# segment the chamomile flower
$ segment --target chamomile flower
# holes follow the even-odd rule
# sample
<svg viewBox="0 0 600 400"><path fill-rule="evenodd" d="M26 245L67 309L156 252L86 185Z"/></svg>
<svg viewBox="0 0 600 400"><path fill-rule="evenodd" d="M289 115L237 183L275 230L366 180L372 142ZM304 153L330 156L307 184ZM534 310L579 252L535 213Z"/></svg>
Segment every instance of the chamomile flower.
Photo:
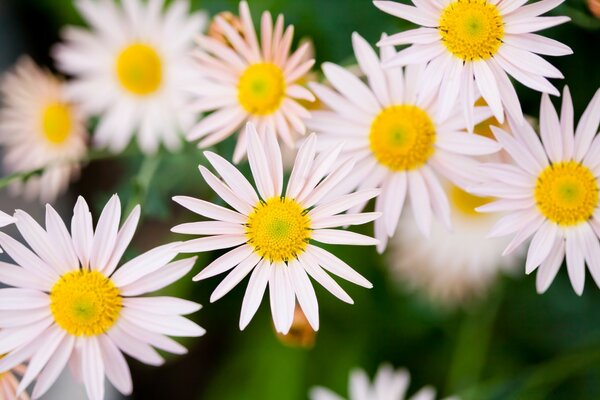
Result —
<svg viewBox="0 0 600 400"><path fill-rule="evenodd" d="M65 41L54 49L54 55L59 69L75 78L68 88L69 97L81 103L85 113L101 116L94 137L94 144L118 152L125 148L135 134L141 150L147 153L156 152L161 142L172 151L181 145L180 133L186 131L194 123L194 114L185 107L187 100L187 88L193 80L194 74L190 55L194 35L198 34L206 23L206 16L202 13L189 14L189 3L185 0L176 0L163 11L163 0L123 0L122 5L115 4L114 0L78 0L74 3L82 16L91 26L91 31L76 27L67 27L62 34Z"/></svg>
<svg viewBox="0 0 600 400"><path fill-rule="evenodd" d="M7 371L28 359L28 367L18 387L17 393L21 393L37 378L32 397L39 398L51 387L68 362L75 374L83 380L89 399L102 399L104 395L104 376L121 392L126 395L132 393L132 381L124 353L146 364L159 365L164 361L154 348L177 354L185 353L186 349L167 336L201 336L204 330L183 316L199 310L199 304L172 297L139 297L139 295L163 288L189 272L195 262L194 258L171 262L177 254L178 242L160 246L137 257L117 268L121 258L132 238L140 216L139 206L135 208L119 229L121 208L118 196L113 196L104 209L94 231L91 214L85 201L80 197L75 206L70 233L54 209L48 205L46 211L46 230L37 224L26 212L16 210L16 225L31 250L6 234L0 232L0 244L16 264L0 262L0 282L13 287L0 289L0 354L8 353L0 361L0 372Z"/></svg>
<svg viewBox="0 0 600 400"><path fill-rule="evenodd" d="M414 7L392 1L374 1L375 6L387 13L422 26L396 34L382 40L379 45L411 45L386 62L387 67L426 63L425 78L426 93L439 89L440 101L451 106L456 102L461 102L469 128L474 126L471 104L476 95L476 87L489 105L499 121L503 122L505 110L521 124L522 114L518 97L508 75L530 88L541 92L559 95L558 90L545 78L563 78L561 72L538 55L562 56L573 53L569 47L557 41L532 33L569 21L569 17L557 16L540 16L556 7L565 0L543 0L530 4L523 0L467 0L421 1L413 0Z"/></svg>
<svg viewBox="0 0 600 400"><path fill-rule="evenodd" d="M446 118L440 119L438 110L449 106L433 95L421 97L421 79L424 73L424 66L410 66L406 68L383 69L381 62L393 57L395 51L389 46L381 49L381 59L364 39L355 33L353 37L354 52L367 79L367 84L347 70L335 64L324 63L323 70L333 90L322 84L312 83L311 87L320 100L328 106L329 111L313 111L313 117L306 122L310 128L322 134L320 138L325 146L345 143L344 152L358 159L354 172L343 183L348 192L356 188L360 190L381 187L382 194L376 199L375 210L383 213L383 217L375 221L375 236L380 242L377 249L381 252L386 248L387 239L394 234L407 197L409 199L418 228L426 237L430 233L433 213L449 226L450 212L447 197L437 178L438 172L461 187L475 182L477 161L467 156L495 153L500 147L493 140L466 132L464 121L458 107L452 106ZM476 122L491 116L487 107L476 107Z"/></svg>
<svg viewBox="0 0 600 400"><path fill-rule="evenodd" d="M19 384L19 380L16 375L23 376L27 368L23 365L17 365L10 371L0 374L0 400L28 400L30 399L29 395L25 392L17 395L17 389Z"/></svg>
<svg viewBox="0 0 600 400"><path fill-rule="evenodd" d="M506 257L501 257L502 252L511 240L507 238L486 238L487 233L501 217L501 215L480 214L474 210L491 200L472 195L452 184L447 189L452 216L452 231L448 231L441 223L434 221L431 236L426 239L419 235L413 222L409 220L401 220L398 232L390 240L390 250L386 256L392 273L401 283L422 294L434 304L449 308L464 304L475 298L484 296L487 290L496 280L500 272L514 270L520 262L522 256L516 252Z"/></svg>
<svg viewBox="0 0 600 400"><path fill-rule="evenodd" d="M310 49L310 44L306 43L290 54L294 31L293 26L284 27L284 16L279 14L274 24L270 13L266 11L262 15L261 22L260 43L257 37L247 2L241 1L239 7L241 23L241 32L230 22L221 15L216 16L215 21L227 42L203 35L197 39L198 47L195 53L199 70L203 76L203 82L192 88L195 98L193 106L197 112L213 112L198 123L186 137L191 141L202 139L198 145L203 148L218 143L243 127L248 121L253 123L262 136L269 127L290 148L294 146L296 135L305 133L304 119L311 115L298 101L304 100L313 101L315 96L300 83L314 64L314 59L305 60L305 55ZM247 139L244 131L240 131L234 155L234 162L239 162L246 152Z"/></svg>
<svg viewBox="0 0 600 400"><path fill-rule="evenodd" d="M87 134L84 120L78 107L66 99L64 83L48 71L40 69L29 57L22 57L13 69L5 75L0 90L4 101L0 110L0 143L4 148L5 153L3 161L6 173L30 172L43 167L41 175L29 178L26 183L16 182L11 187L14 193L22 194L29 199L38 198L42 201L52 201L67 188L68 184L79 172L81 159L87 151Z"/></svg>
<svg viewBox="0 0 600 400"><path fill-rule="evenodd" d="M503 254L509 254L532 236L527 253L526 274L538 269L536 278L537 290L541 293L547 290L566 256L566 264L571 283L576 293L581 295L584 288L586 262L596 284L600 286L600 210L598 178L600 174L600 138L597 134L600 121L600 89L595 95L582 117L574 133L573 118L573 108L570 93L565 86L560 119L547 95L543 95L541 104L540 121L541 142L532 127L526 122L520 126L512 121L512 136L500 128L491 127L497 139L514 161L510 164L486 164L481 168L487 178L481 186L470 189L473 194L497 197L496 201L477 209L483 212L508 212L491 230L490 237L515 234Z"/></svg>
<svg viewBox="0 0 600 400"><path fill-rule="evenodd" d="M363 370L358 369L351 372L348 388L348 400L402 400L406 399L410 378L408 371L404 369L400 369L395 371L391 365L385 364L378 369L373 383L371 384L367 375ZM309 394L310 400L343 400L345 399L328 389L320 387L314 387ZM435 390L430 387L424 387L408 399L411 400L434 400L436 396Z"/></svg>
<svg viewBox="0 0 600 400"><path fill-rule="evenodd" d="M296 298L314 330L319 329L318 304L309 275L342 301L353 303L348 295L325 271L364 287L372 287L369 282L336 256L318 246L317 242L332 244L361 245L375 245L377 241L365 235L331 228L342 226L364 224L378 217L378 213L338 214L377 195L377 190L362 191L324 201L324 197L337 185L351 174L354 164L353 159L337 162L339 147L322 156L315 157L316 135L311 135L300 148L286 190L283 192L283 173L280 147L273 133L267 132L263 141L250 122L247 127L248 157L257 191L235 167L217 154L210 152L204 153L222 180L201 165L200 172L207 183L233 210L201 200L187 197L174 197L175 201L194 212L213 220L181 224L173 228L173 232L205 236L184 242L179 249L183 253L203 252L220 249L232 249L214 261L196 276L195 280L205 279L232 270L211 295L211 302L219 300L251 272L241 311L240 329L245 329L257 310L268 284L272 316L277 331L286 334L292 325Z"/></svg>

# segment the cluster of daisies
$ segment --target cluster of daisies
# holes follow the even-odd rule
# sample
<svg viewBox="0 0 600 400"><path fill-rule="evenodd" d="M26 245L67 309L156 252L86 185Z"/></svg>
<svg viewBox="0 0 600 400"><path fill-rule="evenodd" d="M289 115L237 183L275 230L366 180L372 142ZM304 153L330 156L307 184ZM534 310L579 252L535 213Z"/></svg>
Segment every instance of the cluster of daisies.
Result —
<svg viewBox="0 0 600 400"><path fill-rule="evenodd" d="M204 152L210 168L199 166L202 179L225 205L182 195L172 200L203 218L173 227L172 232L193 236L185 241L164 244L121 264L140 218L139 206L121 223L121 200L113 195L95 225L85 199L76 202L69 228L49 204L43 227L24 211L0 215L0 225L14 224L28 246L0 232L0 245L13 261L0 263L0 298L0 372L15 371L0 375L0 387L13 397L22 396L34 380L33 398L43 396L68 363L92 400L104 398L104 377L124 395L132 392L131 374L123 354L153 366L165 361L156 349L181 355L187 350L170 337L200 337L205 331L185 316L198 311L201 305L175 297L145 296L180 279L194 267L195 259L177 255L224 251L192 279L201 280L227 273L209 299L216 302L249 275L238 324L243 330L256 314L267 289L275 331L287 335L300 309L314 331L319 329L318 303L312 279L345 303L354 302L331 275L369 289L372 283L322 245L373 246L386 256L396 276L448 303L483 290L500 269L518 265L520 246L530 240L525 267L527 274L537 269L537 291L547 290L566 256L566 267L576 294L583 292L587 267L600 287L600 140L596 136L600 122L600 90L575 127L569 88L563 90L560 117L547 94L561 94L548 80L563 75L540 55L561 56L572 53L566 45L533 32L569 21L565 16L543 16L563 0L543 0L528 4L526 0L413 0L413 6L391 1L374 1L380 10L413 23L420 27L383 37L374 48L356 32L351 41L358 67L322 64L323 80L315 78L312 43L306 41L293 50L294 27L264 11L257 31L246 1L239 2L239 14L217 14L204 35L207 19L204 13L191 13L186 0L176 0L165 6L162 0L75 0L75 5L90 28L67 27L52 53L66 81L24 58L3 78L0 135L5 170L10 173L39 172L11 187L16 193L50 202L66 189L94 147L116 154L135 144L144 154L178 150L186 139L208 149L234 135L237 141L231 162L213 151ZM371 387L362 371L352 374L351 400L404 399L409 374L384 366ZM511 78L542 94L538 133L523 113ZM316 387L310 394L314 400L339 399L334 393ZM346 229L374 221L374 237ZM434 391L426 387L412 399L434 399ZM234 165L248 162L252 177L251 181Z"/></svg>

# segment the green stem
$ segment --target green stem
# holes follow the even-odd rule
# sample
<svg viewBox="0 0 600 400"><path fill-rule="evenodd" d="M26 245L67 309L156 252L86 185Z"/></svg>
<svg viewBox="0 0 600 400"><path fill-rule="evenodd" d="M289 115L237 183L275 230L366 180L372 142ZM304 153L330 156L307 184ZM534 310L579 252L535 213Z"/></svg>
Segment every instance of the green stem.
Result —
<svg viewBox="0 0 600 400"><path fill-rule="evenodd" d="M159 153L145 157L136 176L132 180L133 188L133 192L128 202L126 208L128 214L137 205L143 203L146 197L153 178L161 162L161 154Z"/></svg>

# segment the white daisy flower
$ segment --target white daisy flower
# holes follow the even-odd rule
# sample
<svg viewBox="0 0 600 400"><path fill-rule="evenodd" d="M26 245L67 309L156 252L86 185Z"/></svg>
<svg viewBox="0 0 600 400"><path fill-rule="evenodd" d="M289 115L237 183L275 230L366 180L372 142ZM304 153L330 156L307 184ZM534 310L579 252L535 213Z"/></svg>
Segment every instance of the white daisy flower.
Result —
<svg viewBox="0 0 600 400"><path fill-rule="evenodd" d="M600 287L600 245L598 238L600 234L599 189L598 178L600 174L600 137L596 136L600 122L600 89L596 94L582 116L575 132L573 125L573 108L569 89L564 88L560 120L548 96L544 94L542 98L540 116L541 141L531 126L526 122L520 126L512 121L512 136L500 128L492 127L495 136L514 161L511 165L499 164L488 164L481 167L488 179L481 186L470 189L475 194L495 197L500 199L477 209L483 212L508 212L509 214L500 220L490 232L492 237L514 234L513 238L503 254L509 254L529 238L534 236L527 251L526 273L530 273L539 267L537 275L537 290L541 293L547 290L566 255L567 271L576 294L583 294L586 262L596 283Z"/></svg>
<svg viewBox="0 0 600 400"><path fill-rule="evenodd" d="M361 245L373 245L378 242L371 237L348 231L332 229L341 226L364 224L378 218L378 213L338 214L377 195L377 190L363 191L323 201L324 197L352 172L355 163L351 160L336 163L340 149L332 149L328 154L315 158L316 135L312 134L300 148L285 193L283 189L283 172L280 148L274 134L268 131L265 140L261 139L250 122L247 127L248 157L257 192L235 167L217 154L210 152L204 153L222 180L201 165L200 172L207 183L233 210L201 200L187 197L174 197L175 201L194 212L215 221L192 222L176 226L172 230L178 233L202 235L206 237L189 240L181 245L180 252L191 253L233 248L213 262L197 275L194 280L204 279L232 270L211 295L210 301L214 302L224 296L247 275L252 272L241 309L240 329L244 329L256 313L268 283L272 316L277 331L287 334L292 324L296 297L314 330L319 329L318 304L309 275L342 301L352 304L352 299L325 271L364 287L373 287L368 281L336 256L318 246L316 242L332 244Z"/></svg>
<svg viewBox="0 0 600 400"><path fill-rule="evenodd" d="M26 212L16 210L16 225L31 250L4 233L0 233L0 244L17 265L0 262L0 282L13 287L0 289L0 354L8 353L0 362L0 372L6 371L29 359L29 364L16 392L21 393L37 378L32 397L39 398L51 387L68 362L75 376L84 382L89 399L102 399L104 395L104 376L124 395L132 393L132 381L124 353L146 364L161 365L164 361L154 348L177 354L184 354L187 350L168 336L201 336L205 330L182 316L196 311L201 307L193 302L171 297L137 297L142 294L163 288L189 272L195 262L194 258L171 262L177 254L178 243L167 244L147 252L116 268L131 239L140 217L140 207L136 207L119 229L121 210L119 199L115 194L104 208L94 232L91 214L85 201L80 197L75 206L70 233L54 209L48 205L46 209L46 230L37 224Z"/></svg>
<svg viewBox="0 0 600 400"><path fill-rule="evenodd" d="M452 184L448 189L453 228L450 233L441 223L434 221L431 236L426 239L419 235L412 221L402 220L395 236L390 239L390 250L387 258L391 271L398 281L412 289L424 294L428 300L445 307L454 307L465 303L474 298L483 296L502 271L513 271L520 263L520 254L514 253L506 257L501 257L502 252L511 240L507 238L486 238L487 233L502 216L475 212L476 208L492 200L472 195Z"/></svg>
<svg viewBox="0 0 600 400"><path fill-rule="evenodd" d="M260 44L257 37L247 2L241 1L239 7L242 29L241 33L219 14L215 20L229 43L225 43L208 36L197 37L198 48L194 53L203 77L203 82L191 88L195 97L193 108L199 112L213 111L195 126L186 137L191 141L201 139L199 147L205 148L223 140L244 126L247 121L253 122L262 136L268 126L289 147L293 147L297 134L304 134L306 129L302 119L310 117L310 113L300 104L300 100L314 101L314 95L299 83L310 70L314 63L314 59L305 60L305 53L310 50L310 44L306 42L290 55L294 29L291 25L284 29L284 16L279 14L274 25L270 12L266 11L262 14ZM239 162L246 152L247 139L244 132L240 131L234 155L234 163Z"/></svg>
<svg viewBox="0 0 600 400"><path fill-rule="evenodd" d="M460 186L474 184L477 161L466 156L495 153L500 147L491 139L466 133L464 121L456 105L451 107L446 118L440 119L437 110L449 106L434 96L420 97L422 87L418 83L425 72L423 66L410 66L406 68L383 69L380 63L394 56L395 52L389 45L381 49L381 59L364 39L355 32L353 39L354 51L361 69L367 78L367 84L346 69L332 63L325 63L322 70L335 91L319 83L312 83L311 87L320 100L329 107L331 111L314 111L312 119L306 121L309 127L322 134L321 138L325 145L345 143L344 151L358 159L355 171L344 181L344 187L348 192L357 187L361 190L380 187L382 191L375 204L376 212L383 212L383 217L375 221L375 236L379 240L378 251L383 252L388 238L394 234L406 198L410 198L415 219L420 230L425 236L429 235L433 214L450 226L450 211L448 201L436 175L441 174ZM476 107L476 120L478 122L491 116L488 108Z"/></svg>
<svg viewBox="0 0 600 400"><path fill-rule="evenodd" d="M65 43L57 45L53 52L59 69L76 78L68 87L69 96L79 102L87 113L101 116L94 137L94 143L101 147L107 147L116 152L123 150L135 134L142 152L151 153L157 150L161 142L172 151L181 145L180 132L187 131L194 121L193 113L185 107L187 100L186 89L194 75L190 52L193 43L192 39L206 24L206 16L202 13L189 14L189 3L185 0L176 0L163 12L163 0L123 0L122 6L117 6L113 0L78 0L74 3L84 19L90 24L92 31L76 27L67 27L62 34Z"/></svg>
<svg viewBox="0 0 600 400"><path fill-rule="evenodd" d="M371 384L367 375L363 370L358 369L351 372L348 388L348 400L402 400L406 399L410 378L409 372L404 369L395 370L390 364L384 364L378 369L373 383ZM320 387L316 387L311 389L309 394L310 400L343 400L345 399L328 389ZM436 391L431 387L424 387L412 396L411 395L410 400L434 400L436 397Z"/></svg>
<svg viewBox="0 0 600 400"><path fill-rule="evenodd" d="M386 62L386 67L426 63L425 93L439 90L440 102L448 104L449 109L455 102L461 102L470 130L474 125L471 105L476 95L476 87L490 106L496 118L503 123L505 110L521 124L523 115L516 92L507 74L528 87L541 92L559 95L558 90L545 78L563 78L562 73L538 55L562 56L573 53L569 47L554 40L532 33L570 21L568 17L559 16L548 17L540 16L561 4L565 0L544 0L525 5L528 0L411 0L415 7L391 1L374 1L375 6L385 12L421 26L391 36L381 41L378 45L411 45ZM448 115L442 110L442 117Z"/></svg>
<svg viewBox="0 0 600 400"><path fill-rule="evenodd" d="M30 199L38 197L43 202L52 201L67 188L70 181L79 174L80 166L79 161L87 151L87 134L84 120L78 107L66 99L64 83L48 71L40 69L29 57L23 57L17 63L14 69L5 75L0 90L4 101L0 110L0 144L4 147L5 155L3 161L5 171L9 173L29 172L41 168L45 168L40 176L31 177L25 183L17 182L11 185L13 191Z"/></svg>

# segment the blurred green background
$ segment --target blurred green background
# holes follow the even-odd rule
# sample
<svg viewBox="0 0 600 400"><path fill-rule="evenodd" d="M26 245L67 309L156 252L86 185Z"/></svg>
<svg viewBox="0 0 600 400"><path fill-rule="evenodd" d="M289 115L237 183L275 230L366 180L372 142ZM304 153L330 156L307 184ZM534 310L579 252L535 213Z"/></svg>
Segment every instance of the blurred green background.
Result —
<svg viewBox="0 0 600 400"><path fill-rule="evenodd" d="M344 304L317 286L320 308L321 328L311 349L289 347L279 342L272 329L268 301L264 301L255 319L243 333L237 329L245 282L217 303L209 305L208 298L220 278L194 284L187 278L167 291L205 304L205 308L192 317L209 331L205 337L185 343L191 350L187 356L170 359L163 368L150 368L131 360L136 399L281 400L306 399L309 387L322 384L346 395L348 372L355 367L365 368L371 377L380 363L387 361L411 370L411 393L427 383L435 386L442 395L459 394L465 399L600 399L600 294L590 278L583 297L576 297L563 269L546 295L536 295L534 275L527 277L522 273L500 279L485 299L455 311L443 310L408 292L391 279L382 258L371 249L336 248L331 250L354 266L375 285L372 290L341 283L356 302L353 306ZM110 194L118 191L126 204L142 203L146 218L130 254L176 237L167 234L172 225L193 217L171 203L171 195L182 194L214 199L197 173L196 164L206 162L193 145L176 154L143 158L133 149L117 160L92 161L63 203L68 211L76 194L83 194L99 208ZM296 25L296 38L311 37L316 45L317 65L324 61L352 62L351 33L355 30L374 43L382 32L394 33L410 25L379 11L367 0L249 0L255 21L263 10L285 13L287 22ZM58 31L66 24L82 24L70 0L0 0L0 69L8 68L22 52L31 54L35 60L50 67L49 47L58 40ZM552 13L570 16L574 22L543 32L571 46L575 55L548 59L562 71L574 97L576 115L580 115L600 84L600 21L591 16L584 0L568 0ZM193 0L193 9L205 8L211 15L226 10L237 12L237 0ZM524 111L537 118L540 95L517 85ZM220 254L202 254L194 273ZM230 157L233 141L221 145L218 150Z"/></svg>

